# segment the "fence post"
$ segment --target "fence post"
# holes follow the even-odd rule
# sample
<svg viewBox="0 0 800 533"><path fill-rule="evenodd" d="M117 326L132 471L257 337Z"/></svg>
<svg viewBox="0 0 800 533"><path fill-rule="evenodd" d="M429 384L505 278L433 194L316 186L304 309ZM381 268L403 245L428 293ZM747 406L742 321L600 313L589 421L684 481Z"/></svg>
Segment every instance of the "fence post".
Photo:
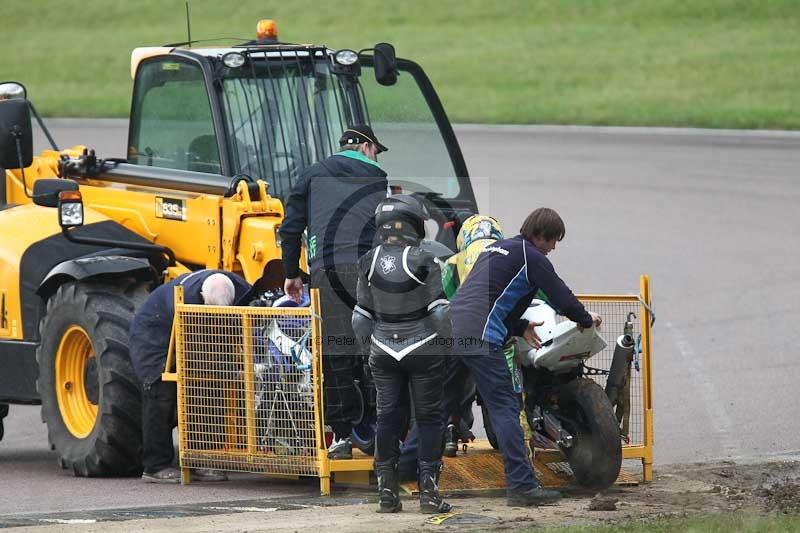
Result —
<svg viewBox="0 0 800 533"><path fill-rule="evenodd" d="M330 465L327 454L327 449L325 437L323 383L324 379L322 367L322 330L319 291L313 287L310 291L311 307L310 305L312 330L311 334L314 386L314 411L316 435L318 466L321 495L326 496L330 494Z"/></svg>
<svg viewBox="0 0 800 533"><path fill-rule="evenodd" d="M642 458L643 476L643 481L652 481L653 473L652 469L654 436L652 392L652 365L651 342L651 323L652 317L648 308L651 308L650 279L648 275L641 275L640 280L640 296L645 305L640 305L642 339L641 343L642 355L643 389L642 400L643 404L644 430L644 453Z"/></svg>
<svg viewBox="0 0 800 533"><path fill-rule="evenodd" d="M247 447L247 452L250 457L256 453L256 426L255 390L254 357L252 329L252 319L249 313L245 310L243 316L243 351L244 373L245 416Z"/></svg>
<svg viewBox="0 0 800 533"><path fill-rule="evenodd" d="M174 355L177 396L177 408L178 428L185 427L186 421L186 400L183 393L182 386L184 380L181 375L182 369L182 359L185 355L183 349L183 327L182 316L178 309L184 302L184 290L182 286L175 286L174 291L174 316L167 361L165 367L165 374L172 365L171 356ZM179 464L183 465L183 453L187 446L187 431L178 431ZM181 467L181 481L184 486L191 482L190 469Z"/></svg>

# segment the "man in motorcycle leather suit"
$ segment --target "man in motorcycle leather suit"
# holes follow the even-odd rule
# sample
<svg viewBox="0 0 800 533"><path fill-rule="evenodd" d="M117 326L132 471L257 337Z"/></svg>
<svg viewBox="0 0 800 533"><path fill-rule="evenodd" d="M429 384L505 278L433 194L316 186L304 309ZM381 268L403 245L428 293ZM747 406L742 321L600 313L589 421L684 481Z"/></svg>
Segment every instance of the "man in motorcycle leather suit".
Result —
<svg viewBox="0 0 800 533"><path fill-rule="evenodd" d="M450 339L449 304L443 294L438 260L417 246L425 234L424 222L429 216L423 204L411 195L396 195L386 199L376 209L376 225L382 243L359 259L357 294L357 305L353 312L353 328L358 337L369 343L369 363L377 393L377 420L375 464L380 500L379 512L396 512L402 509L399 494L398 462L400 454L399 444L410 410L408 393L410 388L419 432L420 446L418 464L421 511L432 513L445 512L451 508L439 495L437 483L442 466L442 422L440 404L442 399L446 346Z"/></svg>
<svg viewBox="0 0 800 533"><path fill-rule="evenodd" d="M465 220L457 236L456 243L459 252L448 259L442 268L442 280L445 296L451 300L461 283L466 279L478 257L487 246L503 238L502 227L496 219L487 215L475 214ZM452 376L445 385L445 396L450 400L446 402L448 418L444 454L448 456L456 456L459 438L464 442L475 439L471 431L474 420L472 408L477 392L476 386L466 367L454 357L448 373Z"/></svg>
<svg viewBox="0 0 800 533"><path fill-rule="evenodd" d="M467 442L475 439L471 430L474 422L473 407L477 392L476 386L468 370L459 359L450 354L446 365L443 386L442 416L446 427L443 454L452 457L457 455L459 440ZM477 214L471 216L464 221L457 236L456 243L459 252L451 256L441 265L443 291L446 298L451 299L455 294L459 286L471 271L473 265L484 248L503 237L502 228L498 221L491 216ZM416 424L412 424L401 448L401 456L399 465L401 481L413 479L417 476L417 453L419 442Z"/></svg>

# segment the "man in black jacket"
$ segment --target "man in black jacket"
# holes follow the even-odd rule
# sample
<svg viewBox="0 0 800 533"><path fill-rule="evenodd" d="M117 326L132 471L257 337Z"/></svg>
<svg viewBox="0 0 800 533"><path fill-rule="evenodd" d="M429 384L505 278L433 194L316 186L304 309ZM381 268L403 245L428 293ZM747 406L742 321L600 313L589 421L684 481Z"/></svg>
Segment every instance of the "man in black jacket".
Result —
<svg viewBox="0 0 800 533"><path fill-rule="evenodd" d="M352 422L358 418L361 402L354 384L357 346L351 324L351 314L355 304L358 258L373 247L376 229L374 218L375 209L387 194L388 184L385 173L377 163L377 154L388 150L378 140L368 125L354 125L344 131L340 139L341 151L304 170L286 202L285 216L279 232L282 242L282 255L286 278L284 289L296 302L301 300L303 287L299 266L302 234L307 229L307 254L312 286L320 290L322 319L325 422L332 427L335 439L329 450L329 458L342 459L353 457L350 437Z"/></svg>

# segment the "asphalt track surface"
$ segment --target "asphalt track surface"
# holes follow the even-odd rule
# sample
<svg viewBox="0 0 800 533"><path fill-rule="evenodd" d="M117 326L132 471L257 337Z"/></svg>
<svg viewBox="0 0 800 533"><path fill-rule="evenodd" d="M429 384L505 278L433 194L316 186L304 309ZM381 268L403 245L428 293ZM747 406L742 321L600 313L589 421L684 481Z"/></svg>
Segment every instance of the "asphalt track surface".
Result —
<svg viewBox="0 0 800 533"><path fill-rule="evenodd" d="M514 233L525 216L536 206L551 206L561 213L567 224L567 237L550 256L562 278L578 293L637 293L640 273L652 276L653 303L658 318L653 331L656 464L726 459L748 461L800 454L797 388L800 309L800 213L800 135L780 132L763 133L600 128L496 127L463 126L456 128L473 180L481 211L498 217L509 233ZM38 407L12 406L0 452L0 516L96 509L129 508L270 498L311 497L317 485L267 481L250 475L225 484L194 484L188 487L145 485L135 479L79 479L57 467L55 455L48 450L45 426L40 421ZM125 154L126 121L60 121L51 124L59 145L88 144L105 157ZM46 146L39 134L36 151Z"/></svg>

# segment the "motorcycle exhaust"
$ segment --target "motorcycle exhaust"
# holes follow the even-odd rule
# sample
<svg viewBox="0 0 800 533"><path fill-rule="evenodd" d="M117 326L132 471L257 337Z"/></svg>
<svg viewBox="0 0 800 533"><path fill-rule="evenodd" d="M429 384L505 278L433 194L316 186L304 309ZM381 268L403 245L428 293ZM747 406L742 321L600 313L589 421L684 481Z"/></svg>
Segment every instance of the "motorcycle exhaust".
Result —
<svg viewBox="0 0 800 533"><path fill-rule="evenodd" d="M618 337L616 343L611 365L606 384L605 391L612 405L617 405L620 394L619 393L625 382L633 356L635 345L635 340L631 334L626 333Z"/></svg>

